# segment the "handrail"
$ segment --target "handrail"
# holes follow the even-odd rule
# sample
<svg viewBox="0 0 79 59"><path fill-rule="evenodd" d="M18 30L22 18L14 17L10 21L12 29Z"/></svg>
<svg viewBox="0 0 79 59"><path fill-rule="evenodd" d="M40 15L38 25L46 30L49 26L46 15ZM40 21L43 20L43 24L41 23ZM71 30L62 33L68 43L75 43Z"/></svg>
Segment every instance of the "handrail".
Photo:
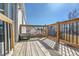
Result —
<svg viewBox="0 0 79 59"><path fill-rule="evenodd" d="M46 25L26 25L20 24L20 26L27 26L38 27L46 27Z"/></svg>
<svg viewBox="0 0 79 59"><path fill-rule="evenodd" d="M14 48L14 21L9 18L1 13L0 14L0 21L4 21L3 22L11 25L11 29L10 27L11 33L11 48ZM6 39L6 38L5 37L5 39Z"/></svg>
<svg viewBox="0 0 79 59"><path fill-rule="evenodd" d="M5 22L11 23L12 25L13 21L12 20L1 13L0 14L0 20L1 20Z"/></svg>
<svg viewBox="0 0 79 59"><path fill-rule="evenodd" d="M68 24L76 22L79 22L79 18L73 18L75 19L67 20L68 21L58 22L61 24Z"/></svg>

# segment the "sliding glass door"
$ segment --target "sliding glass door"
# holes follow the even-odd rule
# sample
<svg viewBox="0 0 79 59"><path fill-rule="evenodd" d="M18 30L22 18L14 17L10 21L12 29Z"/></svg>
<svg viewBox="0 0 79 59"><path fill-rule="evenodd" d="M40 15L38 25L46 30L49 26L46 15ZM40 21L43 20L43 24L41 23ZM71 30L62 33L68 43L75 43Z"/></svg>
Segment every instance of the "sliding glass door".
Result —
<svg viewBox="0 0 79 59"><path fill-rule="evenodd" d="M0 21L0 56L3 55L4 55L4 22L2 21Z"/></svg>
<svg viewBox="0 0 79 59"><path fill-rule="evenodd" d="M5 54L8 54L11 49L11 24L5 23Z"/></svg>
<svg viewBox="0 0 79 59"><path fill-rule="evenodd" d="M4 27L5 35L5 54L9 53L9 47L8 44L9 46L8 39L8 24L6 23L4 23Z"/></svg>
<svg viewBox="0 0 79 59"><path fill-rule="evenodd" d="M5 23L7 22L0 21L0 56L8 54L12 47L11 46L11 24Z"/></svg>

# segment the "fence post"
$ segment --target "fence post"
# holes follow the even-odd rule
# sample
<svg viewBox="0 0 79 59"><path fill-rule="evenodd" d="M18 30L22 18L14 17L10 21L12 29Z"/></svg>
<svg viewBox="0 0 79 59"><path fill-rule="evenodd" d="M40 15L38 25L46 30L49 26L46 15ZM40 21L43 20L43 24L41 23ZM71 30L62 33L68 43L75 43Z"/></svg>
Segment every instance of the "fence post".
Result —
<svg viewBox="0 0 79 59"><path fill-rule="evenodd" d="M58 21L57 24L57 42L60 42L60 25Z"/></svg>

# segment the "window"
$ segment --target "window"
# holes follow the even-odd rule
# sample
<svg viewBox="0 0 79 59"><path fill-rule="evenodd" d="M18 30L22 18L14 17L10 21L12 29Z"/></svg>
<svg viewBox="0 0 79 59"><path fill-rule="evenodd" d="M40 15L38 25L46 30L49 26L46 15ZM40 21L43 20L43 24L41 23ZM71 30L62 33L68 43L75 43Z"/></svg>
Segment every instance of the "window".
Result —
<svg viewBox="0 0 79 59"><path fill-rule="evenodd" d="M0 20L0 56L8 54L12 47L11 46L11 33L12 27L11 29L11 24L9 24Z"/></svg>
<svg viewBox="0 0 79 59"><path fill-rule="evenodd" d="M3 13L4 15L4 3L0 3L0 13Z"/></svg>
<svg viewBox="0 0 79 59"><path fill-rule="evenodd" d="M8 16L10 19L13 19L13 4L11 2L9 5Z"/></svg>

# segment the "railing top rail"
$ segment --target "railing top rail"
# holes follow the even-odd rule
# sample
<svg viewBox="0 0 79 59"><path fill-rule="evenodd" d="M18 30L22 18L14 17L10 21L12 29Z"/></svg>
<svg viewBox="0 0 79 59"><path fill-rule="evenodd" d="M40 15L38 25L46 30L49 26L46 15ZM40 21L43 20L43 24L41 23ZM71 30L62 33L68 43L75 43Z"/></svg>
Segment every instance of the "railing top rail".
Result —
<svg viewBox="0 0 79 59"><path fill-rule="evenodd" d="M56 26L58 24L69 24L77 22L79 22L79 18L75 18L73 19L64 21L60 22L59 22L52 24L46 25L49 26Z"/></svg>
<svg viewBox="0 0 79 59"><path fill-rule="evenodd" d="M11 19L4 15L0 13L0 20L1 20L8 23L12 24L13 22Z"/></svg>
<svg viewBox="0 0 79 59"><path fill-rule="evenodd" d="M37 27L46 27L48 25L22 25L22 24L19 26L24 26L24 27L28 26Z"/></svg>
<svg viewBox="0 0 79 59"><path fill-rule="evenodd" d="M58 23L60 24L70 24L75 22L79 22L79 18L75 18L73 19L61 22Z"/></svg>
<svg viewBox="0 0 79 59"><path fill-rule="evenodd" d="M56 26L57 23L53 24L46 25L49 26Z"/></svg>

